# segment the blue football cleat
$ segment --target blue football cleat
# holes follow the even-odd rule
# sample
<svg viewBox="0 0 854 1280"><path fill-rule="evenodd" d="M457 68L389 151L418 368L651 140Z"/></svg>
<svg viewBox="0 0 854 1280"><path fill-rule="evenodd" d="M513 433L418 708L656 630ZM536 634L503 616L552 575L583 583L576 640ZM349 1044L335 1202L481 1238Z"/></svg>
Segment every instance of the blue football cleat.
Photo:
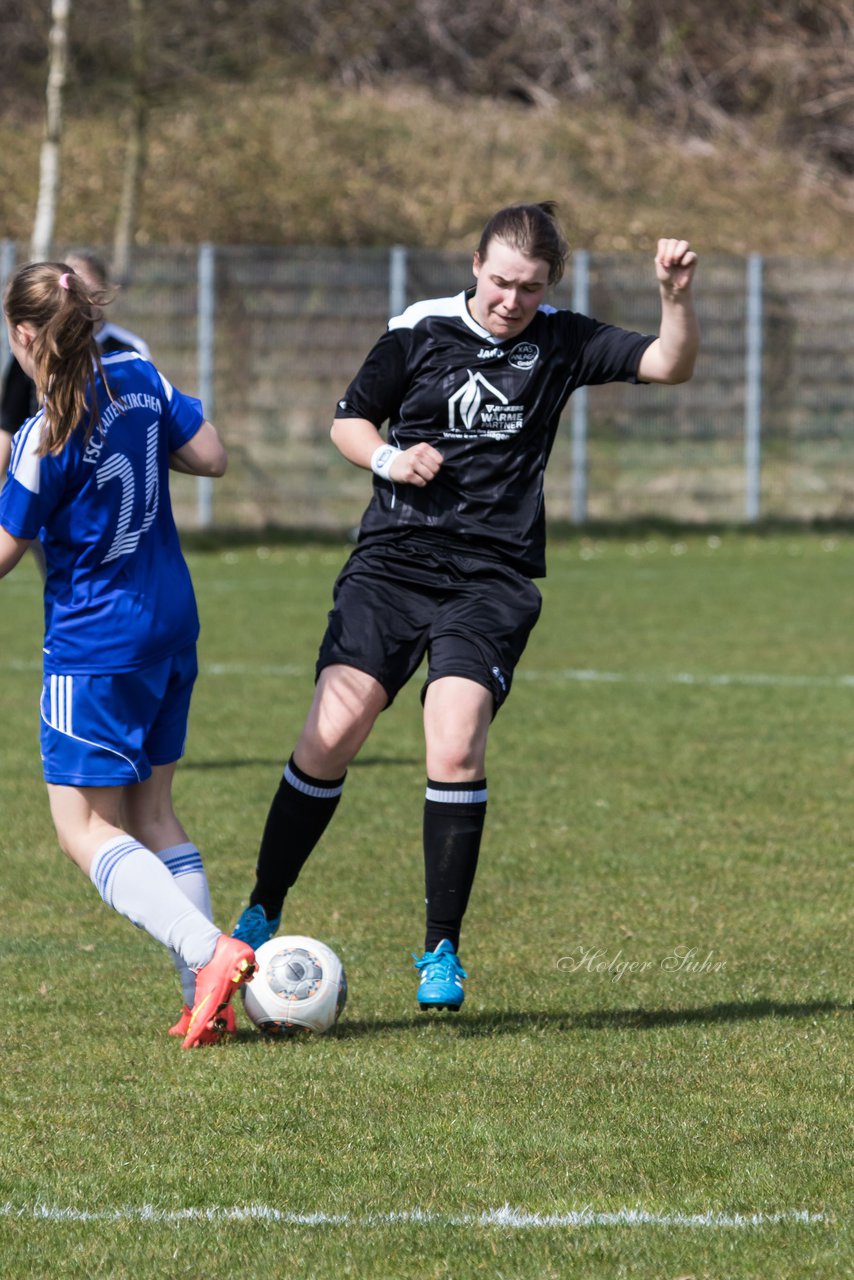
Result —
<svg viewBox="0 0 854 1280"><path fill-rule="evenodd" d="M417 997L421 1010L436 1009L459 1010L464 1000L463 980L468 976L460 963L453 946L449 940L443 939L433 952L427 952L419 959L413 955L415 966L421 974Z"/></svg>
<svg viewBox="0 0 854 1280"><path fill-rule="evenodd" d="M257 950L261 945L276 936L281 920L281 913L273 919L268 919L261 904L256 904L245 909L240 916L232 932L232 936L248 944L253 950Z"/></svg>

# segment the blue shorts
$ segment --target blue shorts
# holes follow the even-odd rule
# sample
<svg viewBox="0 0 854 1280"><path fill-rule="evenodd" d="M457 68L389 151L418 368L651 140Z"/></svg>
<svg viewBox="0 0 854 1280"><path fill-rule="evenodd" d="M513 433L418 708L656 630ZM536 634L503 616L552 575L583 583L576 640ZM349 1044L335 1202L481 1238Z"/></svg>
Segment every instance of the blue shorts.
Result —
<svg viewBox="0 0 854 1280"><path fill-rule="evenodd" d="M45 674L41 702L41 748L44 776L47 783L80 787L117 786L142 782L151 775L152 767L171 763L183 756L192 690L198 670L195 643L171 657L141 669L117 674L77 675Z"/></svg>

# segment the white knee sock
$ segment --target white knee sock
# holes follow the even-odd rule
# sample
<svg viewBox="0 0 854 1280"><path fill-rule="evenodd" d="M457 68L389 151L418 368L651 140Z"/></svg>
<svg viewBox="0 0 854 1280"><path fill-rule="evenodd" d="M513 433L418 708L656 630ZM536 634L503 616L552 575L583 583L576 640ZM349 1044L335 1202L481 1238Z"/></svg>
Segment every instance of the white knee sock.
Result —
<svg viewBox="0 0 854 1280"><path fill-rule="evenodd" d="M184 894L209 921L213 919L209 888L201 856L195 845L187 842L161 850L156 855L170 873ZM194 1006L196 974L186 964L178 952L172 949L171 954L180 980L184 1002L190 1009Z"/></svg>
<svg viewBox="0 0 854 1280"><path fill-rule="evenodd" d="M212 958L220 932L177 886L171 874L157 856L129 836L111 838L95 853L90 870L90 877L105 902L170 949L178 953L189 968L197 971Z"/></svg>

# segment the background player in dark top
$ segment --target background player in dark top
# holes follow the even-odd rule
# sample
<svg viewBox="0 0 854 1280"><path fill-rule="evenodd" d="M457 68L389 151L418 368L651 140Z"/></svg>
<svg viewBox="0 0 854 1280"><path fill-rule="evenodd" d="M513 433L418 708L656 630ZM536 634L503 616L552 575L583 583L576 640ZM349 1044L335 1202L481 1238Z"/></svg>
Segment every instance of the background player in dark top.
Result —
<svg viewBox="0 0 854 1280"><path fill-rule="evenodd" d="M314 700L269 812L258 861L256 884L234 933L256 947L277 930L284 897L336 809L347 769L378 717L428 654L428 673L423 693L427 778L423 826L427 919L418 998L421 1007L460 1008L465 974L457 955L460 928L475 874L486 809L485 755L490 724L510 690L513 672L540 611L540 594L532 579L545 573L543 476L563 405L577 386L613 381L679 383L691 377L700 338L690 293L697 256L682 239L660 239L654 264L662 303L659 335L639 335L545 304L547 289L560 279L568 250L550 204L508 207L490 218L473 259L475 287L455 297L419 302L391 321L339 403L331 437L346 459L375 473L372 498L361 523L358 545L339 576L327 630L320 649ZM388 443L379 433L388 421Z"/></svg>
<svg viewBox="0 0 854 1280"><path fill-rule="evenodd" d="M172 809L172 778L184 748L191 692L196 675L199 622L190 575L181 550L168 496L169 467L196 475L222 475L227 461L225 450L197 400L178 392L148 361L128 350L100 357L94 335L104 299L63 263L34 263L14 274L3 297L11 350L36 386L41 409L16 433L8 477L0 495L0 579L13 568L36 537L41 537L46 556L44 678L40 708L42 764L59 843L110 905L167 946L178 963L188 1005L172 1032L184 1035L184 1047L218 1040L230 994L254 971L254 956L246 945L221 934L212 921L202 860Z"/></svg>

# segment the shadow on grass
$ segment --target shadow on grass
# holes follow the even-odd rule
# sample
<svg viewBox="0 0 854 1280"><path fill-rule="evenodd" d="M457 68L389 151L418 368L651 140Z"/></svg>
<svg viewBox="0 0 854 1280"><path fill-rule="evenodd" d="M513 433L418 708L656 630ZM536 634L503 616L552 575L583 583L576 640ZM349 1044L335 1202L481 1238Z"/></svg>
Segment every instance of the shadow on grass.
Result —
<svg viewBox="0 0 854 1280"><path fill-rule="evenodd" d="M359 757L352 762L350 767L355 769L362 768L408 766L423 766L424 762L423 756L408 758L402 757L371 756L367 757Z"/></svg>
<svg viewBox="0 0 854 1280"><path fill-rule="evenodd" d="M641 1008L561 1013L500 1011L458 1015L421 1013L401 1019L368 1021L343 1021L332 1033L336 1039L349 1039L395 1031L408 1031L439 1022L454 1029L462 1037L484 1037L519 1034L540 1030L637 1030L642 1031L660 1027L696 1024L732 1023L765 1019L801 1019L824 1014L854 1013L854 1005L825 1001L783 1003L765 999L743 1003L726 1003L683 1009L649 1009Z"/></svg>
<svg viewBox="0 0 854 1280"><path fill-rule="evenodd" d="M288 757L279 757L272 759L249 757L243 757L239 759L221 759L205 761L195 760L183 760L180 766L181 771L207 771L223 769L233 769L251 767L271 767L276 766L283 769ZM359 758L352 762L350 768L395 767L406 767L423 765L423 758L385 757L373 757Z"/></svg>
<svg viewBox="0 0 854 1280"><path fill-rule="evenodd" d="M180 765L181 772L190 771L209 771L226 769L230 770L249 767L271 767L278 766L281 770L283 766L281 758L271 759L244 757L238 759L223 759L207 761L191 760L183 760Z"/></svg>

